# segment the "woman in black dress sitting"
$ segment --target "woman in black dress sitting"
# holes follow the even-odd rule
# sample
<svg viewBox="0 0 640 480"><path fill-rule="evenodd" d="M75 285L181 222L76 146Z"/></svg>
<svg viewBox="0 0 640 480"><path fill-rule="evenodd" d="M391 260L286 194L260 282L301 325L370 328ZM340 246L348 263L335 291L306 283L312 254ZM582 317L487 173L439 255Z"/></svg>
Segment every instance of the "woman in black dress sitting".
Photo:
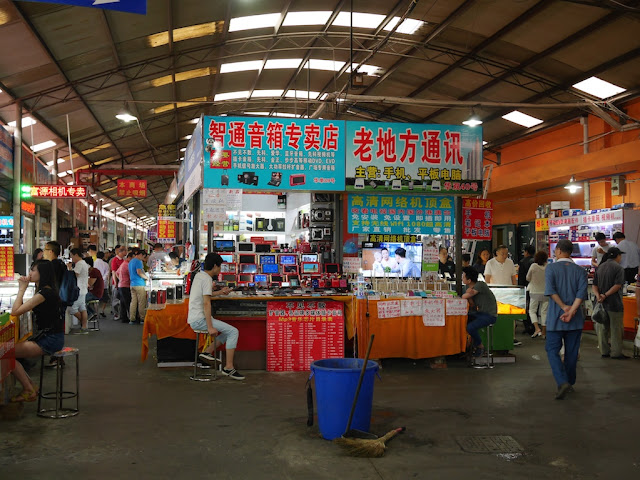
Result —
<svg viewBox="0 0 640 480"><path fill-rule="evenodd" d="M59 295L52 263L45 260L39 260L33 264L28 276L18 278L19 288L16 300L13 304L11 314L18 316L33 310L35 317L35 330L33 338L15 345L16 359L40 357L44 354L50 355L64 348L64 320L59 313ZM16 362L15 369L12 373L21 384L23 388L21 393L11 398L11 402L31 402L37 399L37 389L24 369L20 362ZM23 300L24 294L31 280L36 284L36 292L34 296L25 302Z"/></svg>

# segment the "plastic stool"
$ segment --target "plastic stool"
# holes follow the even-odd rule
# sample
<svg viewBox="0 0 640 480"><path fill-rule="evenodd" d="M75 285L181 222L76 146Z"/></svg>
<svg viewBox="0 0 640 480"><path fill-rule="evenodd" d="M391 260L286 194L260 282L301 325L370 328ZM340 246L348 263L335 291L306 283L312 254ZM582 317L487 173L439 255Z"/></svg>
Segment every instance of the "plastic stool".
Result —
<svg viewBox="0 0 640 480"><path fill-rule="evenodd" d="M486 327L486 333L487 339L485 347L486 356L482 357L476 357L479 358L484 358L487 364L478 365L474 365L474 368L481 369L493 369L494 367L493 356L491 352L492 350L493 330L494 324L491 324Z"/></svg>
<svg viewBox="0 0 640 480"><path fill-rule="evenodd" d="M99 304L99 300L92 300L86 303L87 311L89 311L89 307L93 307L92 308L94 312L88 319L87 324L88 329L92 331L100 331L99 320L99 309L98 311ZM89 325L93 323L93 326Z"/></svg>
<svg viewBox="0 0 640 480"><path fill-rule="evenodd" d="M634 339L633 345L633 358L640 358L640 348L636 345L635 341L635 337ZM640 318L636 317L634 318L636 329L636 335L638 334L638 330L640 325Z"/></svg>
<svg viewBox="0 0 640 480"><path fill-rule="evenodd" d="M41 417L57 419L75 416L79 413L79 352L78 348L66 347L50 356L57 359L56 370L56 390L51 392L43 393L44 363L44 354L41 358L40 378L37 411L37 415ZM76 362L76 380L75 378L76 388L74 392L64 390L64 368L61 361L63 358L75 356ZM42 399L55 401L55 408L45 409L40 407ZM71 399L76 398L75 408L67 408L63 407L63 400Z"/></svg>
<svg viewBox="0 0 640 480"><path fill-rule="evenodd" d="M193 375L189 377L191 380L205 382L218 380L218 373L216 368L213 368L214 373L204 373L203 370L208 370L212 368L211 366L199 364L199 343L200 335L206 335L209 342L213 342L214 347L213 356L217 359L216 339L213 335L209 334L208 330L193 330L196 334L195 348L194 369Z"/></svg>

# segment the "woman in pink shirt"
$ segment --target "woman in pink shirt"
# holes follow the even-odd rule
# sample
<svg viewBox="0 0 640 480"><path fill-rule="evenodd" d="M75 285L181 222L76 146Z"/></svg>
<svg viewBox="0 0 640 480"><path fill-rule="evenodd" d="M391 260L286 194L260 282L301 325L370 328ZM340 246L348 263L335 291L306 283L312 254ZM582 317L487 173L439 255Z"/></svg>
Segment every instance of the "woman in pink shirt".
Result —
<svg viewBox="0 0 640 480"><path fill-rule="evenodd" d="M129 323L129 310L131 301L130 278L128 266L130 261L133 256L133 252L129 252L120 266L117 271L118 283L118 290L120 298L120 319L122 323Z"/></svg>

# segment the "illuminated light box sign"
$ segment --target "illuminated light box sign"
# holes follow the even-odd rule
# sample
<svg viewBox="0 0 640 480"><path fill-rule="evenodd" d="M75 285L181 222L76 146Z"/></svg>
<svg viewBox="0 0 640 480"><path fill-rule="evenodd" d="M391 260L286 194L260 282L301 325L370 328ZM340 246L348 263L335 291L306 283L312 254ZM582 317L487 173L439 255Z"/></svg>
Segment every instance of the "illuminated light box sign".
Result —
<svg viewBox="0 0 640 480"><path fill-rule="evenodd" d="M493 219L492 200L482 199L463 199L463 221L462 238L470 240L492 240L492 225Z"/></svg>
<svg viewBox="0 0 640 480"><path fill-rule="evenodd" d="M31 202L29 202L21 201L21 210L32 215L35 215L35 203Z"/></svg>
<svg viewBox="0 0 640 480"><path fill-rule="evenodd" d="M366 122L347 122L346 133L346 191L391 191L419 193L464 193L469 194L482 191L482 130L477 127L472 128L463 126Z"/></svg>
<svg viewBox="0 0 640 480"><path fill-rule="evenodd" d="M35 185L27 187L23 186L22 189L23 196L28 192L27 196L33 198L81 198L86 197L88 192L86 187L82 186L66 185L65 186L59 185Z"/></svg>
<svg viewBox="0 0 640 480"><path fill-rule="evenodd" d="M13 228L14 224L13 217L11 216L0 216L0 228Z"/></svg>
<svg viewBox="0 0 640 480"><path fill-rule="evenodd" d="M245 190L260 190L343 191L345 186L344 164L345 150L345 122L313 119L300 119L236 117L205 117L204 126L204 188L241 188Z"/></svg>
<svg viewBox="0 0 640 480"><path fill-rule="evenodd" d="M454 204L453 197L445 196L370 195L349 194L348 199L348 221L350 233L360 233L374 235L390 235L394 234L411 235L450 235L454 233Z"/></svg>
<svg viewBox="0 0 640 480"><path fill-rule="evenodd" d="M147 180L133 180L119 179L117 182L117 195L120 196L126 197L147 198Z"/></svg>

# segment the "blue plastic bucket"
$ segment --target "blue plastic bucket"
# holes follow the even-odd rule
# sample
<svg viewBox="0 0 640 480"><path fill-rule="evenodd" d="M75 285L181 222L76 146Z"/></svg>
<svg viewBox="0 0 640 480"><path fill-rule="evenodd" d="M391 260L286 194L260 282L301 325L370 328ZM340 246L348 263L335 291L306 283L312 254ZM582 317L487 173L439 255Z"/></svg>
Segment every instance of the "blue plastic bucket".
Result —
<svg viewBox="0 0 640 480"><path fill-rule="evenodd" d="M342 359L325 359L316 361L311 364L311 376L315 378L317 412L319 429L323 438L330 440L342 436L345 432L357 385L364 359ZM372 407L374 380L379 367L375 361L368 361L352 422L351 428L368 432L370 427Z"/></svg>

